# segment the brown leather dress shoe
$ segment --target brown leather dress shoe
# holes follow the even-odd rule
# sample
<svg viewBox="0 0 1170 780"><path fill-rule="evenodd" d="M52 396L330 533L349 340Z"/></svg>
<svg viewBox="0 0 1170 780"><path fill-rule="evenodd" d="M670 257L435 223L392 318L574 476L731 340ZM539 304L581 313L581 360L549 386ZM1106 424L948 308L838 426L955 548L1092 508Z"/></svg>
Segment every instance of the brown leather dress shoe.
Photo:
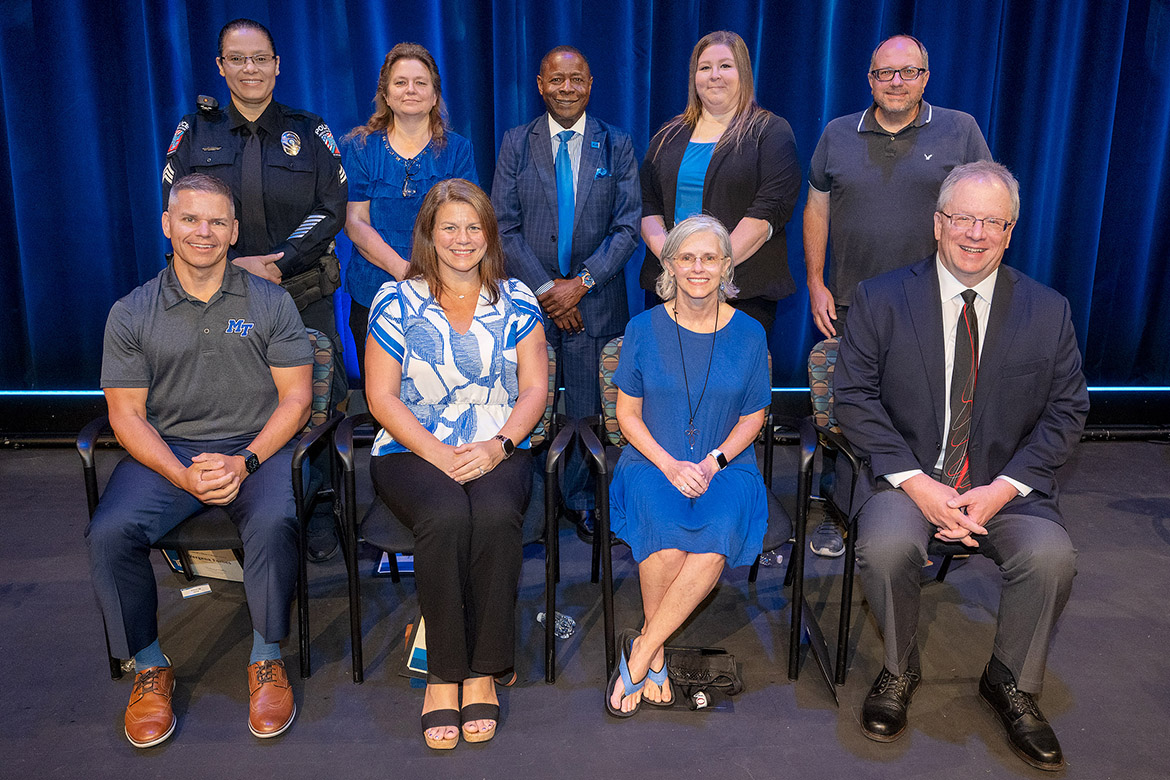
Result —
<svg viewBox="0 0 1170 780"><path fill-rule="evenodd" d="M283 733L291 724L295 716L296 709L292 690L282 659L257 662L248 666L250 701L249 728L257 738L270 738Z"/></svg>
<svg viewBox="0 0 1170 780"><path fill-rule="evenodd" d="M147 748L161 743L171 737L176 724L171 702L175 682L173 668L156 666L147 668L137 673L129 702L125 714L125 734L130 743L139 748Z"/></svg>

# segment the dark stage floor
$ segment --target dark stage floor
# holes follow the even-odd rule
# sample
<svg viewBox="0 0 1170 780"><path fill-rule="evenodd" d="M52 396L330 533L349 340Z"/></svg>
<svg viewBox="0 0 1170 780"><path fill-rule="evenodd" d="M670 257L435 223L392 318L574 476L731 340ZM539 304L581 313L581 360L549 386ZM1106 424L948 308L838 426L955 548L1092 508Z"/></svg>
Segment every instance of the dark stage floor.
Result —
<svg viewBox="0 0 1170 780"><path fill-rule="evenodd" d="M924 680L910 711L911 729L900 741L886 746L863 739L858 726L859 703L878 669L879 639L857 589L851 671L837 707L809 657L796 684L786 676L788 603L780 569L762 570L758 584L748 585L746 568L727 572L704 610L679 633L676 644L723 645L740 659L747 688L726 711L649 710L621 723L603 711L604 659L599 595L588 581L588 549L565 527L559 607L577 620L577 635L559 644L557 683L543 683L542 635L534 617L543 605L541 547L527 550L518 614L520 683L502 694L503 718L497 739L439 754L425 748L418 728L422 694L397 673L403 628L417 610L413 582L365 581L366 683L351 683L345 575L340 558L310 569L313 676L294 680L299 709L295 724L284 736L262 742L248 734L245 666L250 646L249 623L240 586L212 581L212 594L183 601L178 591L186 584L157 560L162 646L176 664L178 729L170 741L155 749L135 751L122 736L121 719L133 678L109 680L82 535L86 514L78 458L71 449L0 450L0 513L5 531L0 553L0 652L11 668L0 719L0 775L7 778L74 777L624 778L633 777L952 778L1045 776L1016 759L975 692L977 680L990 649L998 590L993 564L978 557L952 571L945 583L927 586L922 627ZM1166 731L1170 721L1170 447L1145 443L1084 443L1065 473L1065 513L1079 553L1079 573L1051 655L1043 706L1061 740L1069 765L1064 776L1080 778L1164 778L1170 776ZM811 558L807 592L833 640L841 562ZM624 547L615 555L618 627L635 626L641 615L633 565ZM781 447L777 459L777 488L792 487L793 448ZM297 664L295 636L284 651L293 670Z"/></svg>

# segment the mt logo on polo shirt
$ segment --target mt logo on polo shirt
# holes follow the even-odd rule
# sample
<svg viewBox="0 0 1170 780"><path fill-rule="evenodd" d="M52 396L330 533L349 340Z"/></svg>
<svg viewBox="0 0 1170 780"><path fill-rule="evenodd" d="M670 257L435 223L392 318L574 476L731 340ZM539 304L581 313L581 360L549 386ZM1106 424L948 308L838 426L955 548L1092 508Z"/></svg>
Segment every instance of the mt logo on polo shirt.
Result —
<svg viewBox="0 0 1170 780"><path fill-rule="evenodd" d="M227 328L225 334L239 333L241 337L247 337L251 329L254 327L255 323L251 322L246 322L242 319L229 319Z"/></svg>

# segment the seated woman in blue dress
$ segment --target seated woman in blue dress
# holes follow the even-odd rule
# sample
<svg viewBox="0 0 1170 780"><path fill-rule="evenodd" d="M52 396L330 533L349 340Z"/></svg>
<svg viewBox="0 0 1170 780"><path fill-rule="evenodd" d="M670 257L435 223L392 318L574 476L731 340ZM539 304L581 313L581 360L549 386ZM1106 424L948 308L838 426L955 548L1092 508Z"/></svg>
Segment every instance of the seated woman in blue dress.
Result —
<svg viewBox="0 0 1170 780"><path fill-rule="evenodd" d="M757 321L726 303L734 294L731 238L722 224L712 217L694 216L678 223L665 239L657 293L664 302L629 321L614 379L619 389L616 417L629 444L619 461L610 487L612 531L628 543L637 562L645 618L640 634L624 633L619 650L620 662L608 685L606 707L613 716L629 717L643 702L664 707L674 702L665 667L664 644L712 590L724 566L749 565L761 551L769 509L752 442L761 429L771 399L765 332Z"/></svg>
<svg viewBox="0 0 1170 780"><path fill-rule="evenodd" d="M499 709L492 677L507 675L514 663L514 615L522 553L521 525L533 478L527 438L546 407L548 367L545 337L537 298L520 280L507 278L495 216L489 198L473 182L452 178L436 184L424 198L414 230L410 267L402 281L384 283L373 302L366 353L368 406L382 428L374 443L371 470L377 495L415 534L415 580L427 634L428 680L421 721L427 745L438 750L455 747L461 730L467 742L482 742L494 736Z"/></svg>

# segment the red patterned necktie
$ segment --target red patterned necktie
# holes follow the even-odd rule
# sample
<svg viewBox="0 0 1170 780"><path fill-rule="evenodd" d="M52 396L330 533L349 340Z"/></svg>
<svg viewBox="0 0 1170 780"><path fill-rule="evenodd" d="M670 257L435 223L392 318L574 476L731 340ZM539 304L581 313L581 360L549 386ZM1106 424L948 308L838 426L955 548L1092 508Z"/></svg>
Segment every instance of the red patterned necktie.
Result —
<svg viewBox="0 0 1170 780"><path fill-rule="evenodd" d="M967 288L962 294L964 305L957 324L954 361L950 389L950 423L943 466L944 479L961 494L971 488L968 457L968 444L971 428L974 392L978 370L978 354L979 332L976 312L974 307L975 291Z"/></svg>

